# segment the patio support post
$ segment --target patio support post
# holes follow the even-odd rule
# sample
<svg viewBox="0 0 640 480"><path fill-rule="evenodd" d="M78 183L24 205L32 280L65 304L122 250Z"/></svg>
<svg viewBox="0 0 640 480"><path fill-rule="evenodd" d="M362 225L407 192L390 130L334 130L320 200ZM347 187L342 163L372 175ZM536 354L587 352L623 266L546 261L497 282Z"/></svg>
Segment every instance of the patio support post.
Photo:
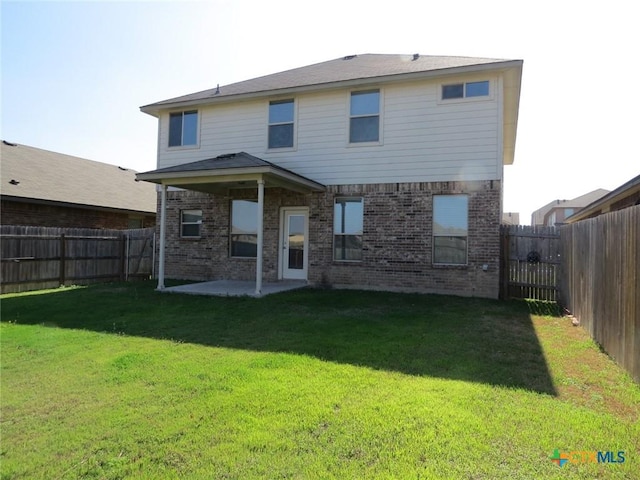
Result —
<svg viewBox="0 0 640 480"><path fill-rule="evenodd" d="M255 292L256 296L261 296L262 282L263 258L263 223L264 201L264 180L261 178L257 180L258 190L257 234L257 246L256 269L256 288Z"/></svg>
<svg viewBox="0 0 640 480"><path fill-rule="evenodd" d="M161 188L160 222L159 260L158 277L158 283L157 290L163 290L165 287L164 281L165 269L165 242L166 220L166 200L167 186L162 183Z"/></svg>

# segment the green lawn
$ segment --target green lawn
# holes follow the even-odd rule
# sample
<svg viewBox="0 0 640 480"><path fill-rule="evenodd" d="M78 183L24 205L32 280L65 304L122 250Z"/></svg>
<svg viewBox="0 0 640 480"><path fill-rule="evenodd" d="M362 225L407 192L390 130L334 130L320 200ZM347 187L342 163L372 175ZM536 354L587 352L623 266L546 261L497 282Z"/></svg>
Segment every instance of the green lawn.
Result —
<svg viewBox="0 0 640 480"><path fill-rule="evenodd" d="M306 289L259 299L198 297L155 292L152 282L72 288L2 297L1 362L1 479L173 479L357 479L640 478L640 388L588 338L585 332L563 317L535 315L541 305L439 296ZM568 463L561 468L550 460L556 448L561 453L580 451L624 452L625 463Z"/></svg>

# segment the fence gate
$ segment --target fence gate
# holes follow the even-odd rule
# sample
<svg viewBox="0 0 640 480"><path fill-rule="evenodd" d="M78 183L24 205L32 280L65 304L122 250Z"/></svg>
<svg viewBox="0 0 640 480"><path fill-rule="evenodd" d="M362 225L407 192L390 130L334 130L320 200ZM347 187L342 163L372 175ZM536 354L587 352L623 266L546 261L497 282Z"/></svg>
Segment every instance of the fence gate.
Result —
<svg viewBox="0 0 640 480"><path fill-rule="evenodd" d="M560 245L559 230L554 227L542 227L511 225L502 225L500 230L501 238L500 271L500 298L528 298L538 300L557 301L560 263Z"/></svg>

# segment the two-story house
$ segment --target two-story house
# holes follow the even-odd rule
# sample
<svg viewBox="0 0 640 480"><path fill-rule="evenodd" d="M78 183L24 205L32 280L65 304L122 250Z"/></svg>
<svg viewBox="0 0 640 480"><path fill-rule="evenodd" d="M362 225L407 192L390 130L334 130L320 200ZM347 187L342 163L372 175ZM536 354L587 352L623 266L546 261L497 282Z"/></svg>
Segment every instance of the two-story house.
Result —
<svg viewBox="0 0 640 480"><path fill-rule="evenodd" d="M140 110L159 119L157 170L140 174L137 178L159 184L160 251L159 256L159 289L164 288L164 277L198 280L231 279L256 281L256 294L264 281L299 279L313 285L458 294L497 298L499 279L499 228L502 210L503 165L513 163L523 61L441 56L368 54L353 55L150 104Z"/></svg>

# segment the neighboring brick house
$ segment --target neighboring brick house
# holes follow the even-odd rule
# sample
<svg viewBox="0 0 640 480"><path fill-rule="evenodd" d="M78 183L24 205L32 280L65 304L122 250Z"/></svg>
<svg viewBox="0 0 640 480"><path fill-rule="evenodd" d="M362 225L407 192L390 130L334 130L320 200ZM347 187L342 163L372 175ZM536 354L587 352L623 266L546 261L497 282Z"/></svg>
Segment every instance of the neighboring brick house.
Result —
<svg viewBox="0 0 640 480"><path fill-rule="evenodd" d="M164 288L164 276L196 280L234 279L255 280L258 295L263 280L302 279L313 285L457 294L497 298L499 283L499 229L502 212L503 165L513 163L523 61L482 58L368 54L349 56L147 105L140 110L159 119L158 170L139 174L137 178L162 185L159 201L160 226L159 289Z"/></svg>
<svg viewBox="0 0 640 480"><path fill-rule="evenodd" d="M120 167L4 141L0 145L0 223L4 225L114 229L140 228L154 226L157 196L154 185L137 181L134 171Z"/></svg>
<svg viewBox="0 0 640 480"><path fill-rule="evenodd" d="M608 190L602 189L598 189L570 200L555 200L533 212L531 221L533 226L552 226L564 223L565 220L576 213L589 204L596 200L601 198L610 192Z"/></svg>
<svg viewBox="0 0 640 480"><path fill-rule="evenodd" d="M574 223L581 220L596 217L605 213L621 210L633 206L640 205L640 174L619 187L600 198L594 201L567 219L566 223Z"/></svg>

